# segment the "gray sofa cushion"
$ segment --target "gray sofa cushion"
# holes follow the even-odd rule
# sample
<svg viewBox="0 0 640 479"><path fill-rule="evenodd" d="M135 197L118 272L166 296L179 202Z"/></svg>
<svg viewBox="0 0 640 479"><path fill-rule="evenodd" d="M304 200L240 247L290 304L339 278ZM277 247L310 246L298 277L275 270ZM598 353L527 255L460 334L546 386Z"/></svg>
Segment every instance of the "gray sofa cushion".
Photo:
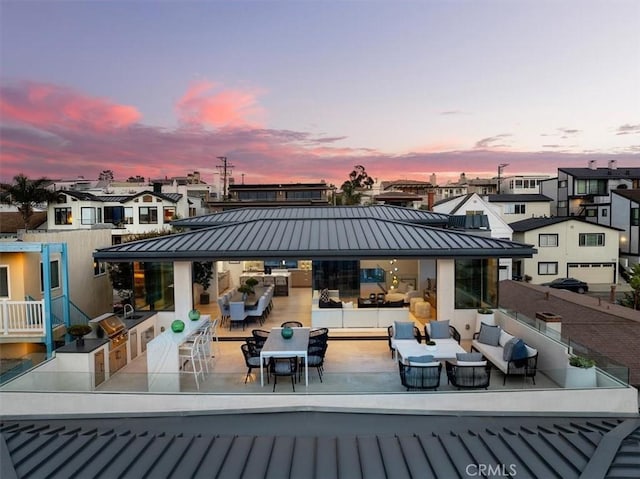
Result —
<svg viewBox="0 0 640 479"><path fill-rule="evenodd" d="M482 323L478 338L478 342L494 346L499 346L499 342L501 329L499 326L493 326Z"/></svg>
<svg viewBox="0 0 640 479"><path fill-rule="evenodd" d="M430 322L430 335L431 339L446 339L450 337L449 326L449 320L443 320L441 321L434 321Z"/></svg>

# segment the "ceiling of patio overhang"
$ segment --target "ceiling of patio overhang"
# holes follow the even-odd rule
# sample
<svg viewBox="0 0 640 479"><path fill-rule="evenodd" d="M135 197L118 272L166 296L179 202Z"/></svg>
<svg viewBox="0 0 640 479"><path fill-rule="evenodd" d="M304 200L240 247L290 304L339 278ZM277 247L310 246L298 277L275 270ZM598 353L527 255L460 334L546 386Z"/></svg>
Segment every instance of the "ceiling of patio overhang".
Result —
<svg viewBox="0 0 640 479"><path fill-rule="evenodd" d="M427 225L447 225L449 216L450 215L423 210L387 205L374 205L370 206L305 207L299 207L239 208L218 213L176 220L170 223L176 227L201 228L225 224L261 219L345 219L368 218L396 221Z"/></svg>
<svg viewBox="0 0 640 479"><path fill-rule="evenodd" d="M265 219L229 224L127 243L97 250L94 254L94 259L108 261L227 260L277 258L312 259L399 258L530 257L537 251L530 245L454 231L402 222L358 218L354 219Z"/></svg>

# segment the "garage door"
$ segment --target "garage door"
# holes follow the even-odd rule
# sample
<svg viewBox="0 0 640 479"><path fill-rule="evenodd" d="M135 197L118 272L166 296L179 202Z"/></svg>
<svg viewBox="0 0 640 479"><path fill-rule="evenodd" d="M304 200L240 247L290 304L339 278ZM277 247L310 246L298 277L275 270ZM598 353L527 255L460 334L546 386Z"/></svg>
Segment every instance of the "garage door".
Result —
<svg viewBox="0 0 640 479"><path fill-rule="evenodd" d="M590 284L602 283L607 284L615 283L615 272L614 263L568 263L568 276L584 281Z"/></svg>

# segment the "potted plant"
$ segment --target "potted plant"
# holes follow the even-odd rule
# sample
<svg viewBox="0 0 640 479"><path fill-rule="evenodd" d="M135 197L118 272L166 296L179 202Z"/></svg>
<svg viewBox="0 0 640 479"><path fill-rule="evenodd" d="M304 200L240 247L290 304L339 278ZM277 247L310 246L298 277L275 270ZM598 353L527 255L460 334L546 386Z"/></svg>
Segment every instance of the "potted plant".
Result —
<svg viewBox="0 0 640 479"><path fill-rule="evenodd" d="M67 333L74 337L77 346L81 346L84 345L84 336L92 331L92 328L88 325L80 324L70 326L67 330Z"/></svg>
<svg viewBox="0 0 640 479"><path fill-rule="evenodd" d="M259 281L252 277L250 277L245 281L245 285L247 285L250 289L251 290L249 294L253 294L255 286L259 283Z"/></svg>
<svg viewBox="0 0 640 479"><path fill-rule="evenodd" d="M565 383L565 388L591 388L596 386L597 384L595 361L589 358L577 355L573 355L569 359L567 367Z"/></svg>
<svg viewBox="0 0 640 479"><path fill-rule="evenodd" d="M213 263L210 261L206 262L193 262L193 274L194 282L202 286L203 290L200 296L200 304L209 304L210 300L209 292L207 291L210 286L213 275L212 267Z"/></svg>
<svg viewBox="0 0 640 479"><path fill-rule="evenodd" d="M246 295L251 294L255 293L254 292L253 288L246 284L242 284L244 285L239 286L237 290L239 292L243 293L243 298L246 298Z"/></svg>
<svg viewBox="0 0 640 479"><path fill-rule="evenodd" d="M489 325L495 325L495 317L493 309L486 307L481 307L477 309L476 320L476 332L479 332L482 323Z"/></svg>

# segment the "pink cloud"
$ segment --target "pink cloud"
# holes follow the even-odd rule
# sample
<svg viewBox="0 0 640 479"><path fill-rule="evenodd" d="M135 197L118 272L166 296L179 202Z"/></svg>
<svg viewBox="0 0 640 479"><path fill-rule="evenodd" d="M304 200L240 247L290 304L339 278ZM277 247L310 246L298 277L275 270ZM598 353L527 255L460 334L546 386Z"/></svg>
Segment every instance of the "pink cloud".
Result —
<svg viewBox="0 0 640 479"><path fill-rule="evenodd" d="M21 123L36 127L51 127L56 126L69 129L103 131L127 126L133 124L139 120L141 115L134 107L115 104L106 99L86 96L67 87L33 82L22 82L15 84L0 87L0 114L4 121Z"/></svg>
<svg viewBox="0 0 640 479"><path fill-rule="evenodd" d="M597 153L574 154L559 152L518 152L483 149L457 150L446 146L457 143L452 138L441 144L428 144L410 153L392 154L365 148L343 146L346 138L339 136L320 138L306 131L253 128L247 124L252 106L247 110L234 103L239 126L231 126L232 122L213 130L204 128L202 123L190 124L172 129L138 123L139 113L133 108L115 104L58 86L23 82L0 90L2 121L0 125L0 158L2 181L10 181L13 175L23 172L29 176L54 178L83 176L96 179L100 171L111 168L119 180L138 174L148 179L182 175L198 169L207 183L217 182L217 156L226 156L234 166L233 174L238 182L244 172L245 183L276 182L316 182L322 180L341 186L355 165L364 165L369 175L381 181L406 178L428 181L430 174L436 172L439 182L456 179L462 171L470 178L496 176L499 163L510 163L504 173L544 173L554 175L558 166L587 166L588 159L596 159L602 167L611 159L618 159L618 166L637 165L639 154L631 152L615 154ZM193 85L181 100L184 104L199 105L211 92L213 84ZM255 106L255 97L247 94L252 100L243 104Z"/></svg>
<svg viewBox="0 0 640 479"><path fill-rule="evenodd" d="M185 123L193 125L206 125L216 127L258 127L261 122L259 119L264 115L264 111L257 103L257 92L230 89L220 90L216 84L209 82L198 82L191 85L187 91L176 104L176 109L180 119Z"/></svg>

